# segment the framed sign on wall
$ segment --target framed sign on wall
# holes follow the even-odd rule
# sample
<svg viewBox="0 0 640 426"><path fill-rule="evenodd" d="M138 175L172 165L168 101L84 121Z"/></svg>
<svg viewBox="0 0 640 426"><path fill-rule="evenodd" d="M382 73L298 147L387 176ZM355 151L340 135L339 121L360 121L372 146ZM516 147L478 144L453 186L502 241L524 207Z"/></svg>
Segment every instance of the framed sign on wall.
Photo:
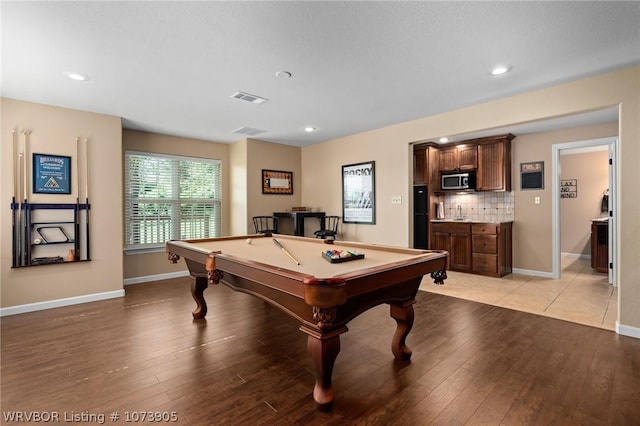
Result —
<svg viewBox="0 0 640 426"><path fill-rule="evenodd" d="M521 190L544 189L544 161L535 161L537 162L520 163L521 183Z"/></svg>
<svg viewBox="0 0 640 426"><path fill-rule="evenodd" d="M342 166L343 223L375 224L375 161L346 165Z"/></svg>
<svg viewBox="0 0 640 426"><path fill-rule="evenodd" d="M262 194L282 194L289 195L293 194L293 172L284 171L268 170L262 169Z"/></svg>
<svg viewBox="0 0 640 426"><path fill-rule="evenodd" d="M63 194L71 194L71 157L65 156L33 153L33 193Z"/></svg>

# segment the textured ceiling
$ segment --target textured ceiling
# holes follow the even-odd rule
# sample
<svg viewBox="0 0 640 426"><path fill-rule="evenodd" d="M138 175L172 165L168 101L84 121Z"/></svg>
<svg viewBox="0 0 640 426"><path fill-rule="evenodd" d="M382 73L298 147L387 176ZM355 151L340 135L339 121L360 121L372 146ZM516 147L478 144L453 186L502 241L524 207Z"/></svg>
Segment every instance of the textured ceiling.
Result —
<svg viewBox="0 0 640 426"><path fill-rule="evenodd" d="M242 126L266 130L255 138L286 144L302 146L403 122L640 63L640 2L212 2L2 2L2 96L123 117L124 128L230 143L245 137L231 132ZM268 98L268 102L256 105L229 98L238 90ZM498 78L489 76L489 69L498 64L512 65L513 71ZM63 75L66 70L89 75L90 81L74 82ZM293 73L289 79L274 76L279 69ZM316 133L304 133L307 124L319 128Z"/></svg>

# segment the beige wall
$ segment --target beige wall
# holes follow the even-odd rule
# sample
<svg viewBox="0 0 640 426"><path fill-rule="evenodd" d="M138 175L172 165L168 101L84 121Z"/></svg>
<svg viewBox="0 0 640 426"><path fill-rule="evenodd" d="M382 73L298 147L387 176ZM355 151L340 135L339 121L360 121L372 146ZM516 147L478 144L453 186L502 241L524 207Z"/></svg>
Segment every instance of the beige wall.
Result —
<svg viewBox="0 0 640 426"><path fill-rule="evenodd" d="M106 293L105 297L115 297L122 294L123 283L122 278L122 147L120 118L2 98L1 134L2 142L0 161L1 166L0 251L0 306L4 308L74 297ZM89 192L91 208L91 261L68 264L17 268L11 269L12 250L10 201L13 194L13 171L12 128L19 132L29 130L27 157L29 165L32 153L54 154L72 157L72 195L30 194L29 203L75 203L78 196L85 198L84 160L81 156L79 171L76 150L76 138L88 138ZM81 178L79 195L77 177ZM30 192L31 184L30 179L28 186Z"/></svg>
<svg viewBox="0 0 640 426"><path fill-rule="evenodd" d="M302 164L305 174L303 181L303 204L320 205L328 211L340 211L340 166L347 163L376 160L376 188L378 223L374 225L357 225L345 226L345 238L365 241L408 246L409 242L409 229L410 203L406 202L410 185L408 144L414 141L435 140L440 137L493 129L508 125L591 111L615 106L619 107L619 169L618 183L619 265L617 281L619 285L619 321L623 326L640 327L640 199L637 195L637 189L640 184L640 121L640 67L636 66L605 74L477 105L303 148L302 153ZM538 211L539 222L534 225L517 216L522 207L531 211L530 204L516 198L516 219L514 234L525 236L517 241L526 241L531 247L514 246L514 268L551 271L551 202L547 196ZM393 193L404 196L402 205L390 205L389 196ZM550 165L551 153L550 149L543 158L536 158ZM513 164L519 164L526 155L517 156L514 151ZM549 188L550 183L548 174L545 188ZM531 255L524 250L533 248ZM513 184L518 188L519 180Z"/></svg>
<svg viewBox="0 0 640 426"><path fill-rule="evenodd" d="M576 128L518 136L514 140L512 144L512 185L514 189L515 218L514 229L513 254L514 268L529 271L538 271L551 273L553 268L552 249L552 146L557 144L616 136L618 132L618 123L610 123L601 125ZM521 191L519 168L520 163L544 160L545 170L544 190L531 190ZM535 197L540 197L541 203L537 205L533 202ZM565 221L561 222L561 230L566 226Z"/></svg>
<svg viewBox="0 0 640 426"><path fill-rule="evenodd" d="M408 142L417 139L400 127L382 129L303 148L302 154L303 182L303 204L318 207L330 214L342 216L342 187L341 166L355 163L375 161L375 188L376 224L341 224L340 239L400 246L408 246L410 201L409 196L409 177L413 163ZM402 204L392 204L390 199L395 196L401 196Z"/></svg>
<svg viewBox="0 0 640 426"><path fill-rule="evenodd" d="M230 210L232 213L229 218L231 235L241 235L247 232L248 203L247 180L247 141L246 139L230 145L229 149L230 187Z"/></svg>
<svg viewBox="0 0 640 426"><path fill-rule="evenodd" d="M604 190L609 187L608 164L608 151L605 146L603 151L561 155L560 160L561 171L560 176L561 180L572 179L577 180L577 198L561 198L560 202L561 220L561 252L574 254L587 255L591 254L590 238L591 220L601 217L606 217L607 213L601 213L601 204Z"/></svg>
<svg viewBox="0 0 640 426"><path fill-rule="evenodd" d="M222 178L223 182L222 191L222 236L229 235L230 203L229 199L230 189L229 145L225 144L137 131L126 130L122 132L123 147L122 156L124 156L124 150L178 155L222 160ZM165 252L157 252L153 253L124 254L124 278L127 279L179 272L185 270L185 263L172 264L168 261ZM124 227L119 232L124 234Z"/></svg>
<svg viewBox="0 0 640 426"><path fill-rule="evenodd" d="M249 139L246 159L247 199L246 232L253 233L254 229L251 217L261 215L270 215L274 212L290 210L295 206L301 206L302 192L301 178L302 174L301 159L301 148ZM288 171L293 172L293 195L267 194L262 194L262 169ZM280 232L293 233L293 227L290 220L283 220ZM309 207L318 207L313 205Z"/></svg>

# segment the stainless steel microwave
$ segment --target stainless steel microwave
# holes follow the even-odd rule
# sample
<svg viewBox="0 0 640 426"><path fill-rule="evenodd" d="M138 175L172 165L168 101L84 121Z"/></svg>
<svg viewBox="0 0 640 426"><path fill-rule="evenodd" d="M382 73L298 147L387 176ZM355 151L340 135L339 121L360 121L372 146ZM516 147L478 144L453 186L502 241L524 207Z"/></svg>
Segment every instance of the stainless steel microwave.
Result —
<svg viewBox="0 0 640 426"><path fill-rule="evenodd" d="M475 173L443 173L441 177L441 190L475 190Z"/></svg>

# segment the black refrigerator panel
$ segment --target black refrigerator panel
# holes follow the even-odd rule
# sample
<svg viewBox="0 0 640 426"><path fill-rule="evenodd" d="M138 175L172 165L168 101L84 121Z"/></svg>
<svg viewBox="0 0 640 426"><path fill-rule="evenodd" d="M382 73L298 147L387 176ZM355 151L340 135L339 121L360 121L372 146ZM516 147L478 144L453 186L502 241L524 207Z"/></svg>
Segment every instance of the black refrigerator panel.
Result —
<svg viewBox="0 0 640 426"><path fill-rule="evenodd" d="M414 186L414 214L427 214L428 200L427 186Z"/></svg>
<svg viewBox="0 0 640 426"><path fill-rule="evenodd" d="M429 220L428 213L428 194L426 186L414 186L414 248L421 249L427 249L428 221Z"/></svg>
<svg viewBox="0 0 640 426"><path fill-rule="evenodd" d="M428 220L428 216L425 214L414 214L414 248L419 249L427 249Z"/></svg>

